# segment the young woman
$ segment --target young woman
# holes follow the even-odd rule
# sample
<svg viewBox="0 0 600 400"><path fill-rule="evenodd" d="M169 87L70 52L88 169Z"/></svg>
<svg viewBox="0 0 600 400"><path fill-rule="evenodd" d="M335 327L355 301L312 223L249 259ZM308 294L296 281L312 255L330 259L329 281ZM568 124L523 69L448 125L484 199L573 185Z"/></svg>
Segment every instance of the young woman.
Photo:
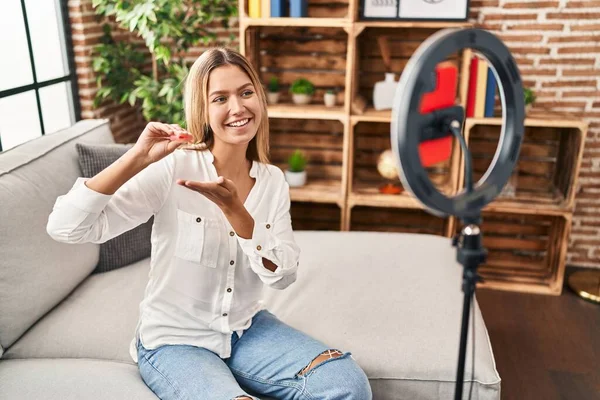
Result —
<svg viewBox="0 0 600 400"><path fill-rule="evenodd" d="M260 298L263 285L283 290L296 280L300 250L294 240L290 215L289 188L280 169L268 163L269 130L265 94L255 70L241 54L225 48L214 48L203 53L192 66L185 83L185 109L188 132L178 126L150 122L133 147L117 161L91 179L79 178L68 194L59 197L48 222L48 232L57 240L72 243L102 243L154 217L151 263L149 278L130 352L145 382L160 399L196 399L205 400L254 399L261 394L281 399L346 399L367 400L372 398L368 379L349 352L343 353L287 325L266 309Z"/></svg>

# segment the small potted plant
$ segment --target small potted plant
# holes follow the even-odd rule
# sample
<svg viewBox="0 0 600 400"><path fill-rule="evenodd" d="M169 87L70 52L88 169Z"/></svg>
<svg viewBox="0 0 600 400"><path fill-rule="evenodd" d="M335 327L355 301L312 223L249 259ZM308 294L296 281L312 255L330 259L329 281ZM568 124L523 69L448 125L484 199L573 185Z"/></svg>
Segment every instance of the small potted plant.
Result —
<svg viewBox="0 0 600 400"><path fill-rule="evenodd" d="M305 172L306 161L307 161L305 156L301 150L297 149L292 153L288 159L288 168L285 172L285 177L290 187L299 187L305 185L306 181L306 170Z"/></svg>
<svg viewBox="0 0 600 400"><path fill-rule="evenodd" d="M308 80L304 78L299 78L293 82L290 88L294 104L301 105L309 104L311 102L315 89L313 84Z"/></svg>
<svg viewBox="0 0 600 400"><path fill-rule="evenodd" d="M525 112L529 112L532 106L536 99L536 97L532 89L528 88L524 88L524 92Z"/></svg>
<svg viewBox="0 0 600 400"><path fill-rule="evenodd" d="M279 100L279 82L277 78L278 77L271 77L268 85L267 96L267 100L269 104L277 104Z"/></svg>
<svg viewBox="0 0 600 400"><path fill-rule="evenodd" d="M334 91L332 90L327 90L325 94L324 95L324 102L326 107L331 107L335 106L336 100L336 96Z"/></svg>

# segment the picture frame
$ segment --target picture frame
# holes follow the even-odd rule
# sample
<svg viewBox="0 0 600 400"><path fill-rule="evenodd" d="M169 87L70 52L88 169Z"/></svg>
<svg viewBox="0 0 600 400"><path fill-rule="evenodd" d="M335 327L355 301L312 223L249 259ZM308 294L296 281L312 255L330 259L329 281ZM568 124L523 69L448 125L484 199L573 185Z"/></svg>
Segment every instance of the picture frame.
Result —
<svg viewBox="0 0 600 400"><path fill-rule="evenodd" d="M360 5L360 20L405 21L433 21L464 22L468 20L470 0L361 0Z"/></svg>

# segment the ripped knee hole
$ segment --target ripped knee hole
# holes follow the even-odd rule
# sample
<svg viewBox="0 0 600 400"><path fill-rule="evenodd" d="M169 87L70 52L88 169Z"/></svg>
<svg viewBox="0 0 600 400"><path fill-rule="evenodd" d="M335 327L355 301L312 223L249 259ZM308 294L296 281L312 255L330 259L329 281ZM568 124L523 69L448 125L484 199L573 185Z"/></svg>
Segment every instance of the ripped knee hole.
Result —
<svg viewBox="0 0 600 400"><path fill-rule="evenodd" d="M338 350L326 350L315 358L310 364L301 370L301 371L297 374L301 376L305 374L310 370L319 364L326 360L339 357L344 354Z"/></svg>

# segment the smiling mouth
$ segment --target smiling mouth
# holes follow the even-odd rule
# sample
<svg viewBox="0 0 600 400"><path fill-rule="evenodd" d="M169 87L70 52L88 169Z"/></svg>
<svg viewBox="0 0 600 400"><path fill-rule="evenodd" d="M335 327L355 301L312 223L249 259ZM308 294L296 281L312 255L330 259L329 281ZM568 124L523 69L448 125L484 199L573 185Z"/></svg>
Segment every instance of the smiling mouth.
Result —
<svg viewBox="0 0 600 400"><path fill-rule="evenodd" d="M251 119L250 118L246 118L246 119L238 121L235 122L230 124L226 124L226 126L235 128L239 128L245 126L249 123Z"/></svg>

